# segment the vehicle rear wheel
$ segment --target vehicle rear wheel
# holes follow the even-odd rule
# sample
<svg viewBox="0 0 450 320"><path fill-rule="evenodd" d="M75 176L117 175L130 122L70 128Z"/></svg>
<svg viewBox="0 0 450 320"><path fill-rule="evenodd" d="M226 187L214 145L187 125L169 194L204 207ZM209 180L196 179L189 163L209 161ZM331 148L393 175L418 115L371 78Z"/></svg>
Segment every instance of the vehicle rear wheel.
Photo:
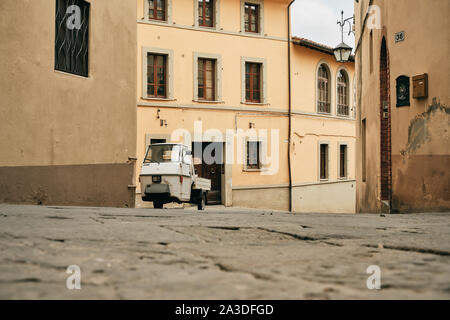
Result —
<svg viewBox="0 0 450 320"><path fill-rule="evenodd" d="M204 193L202 193L201 199L199 201L198 206L198 210L205 210L206 202L206 194Z"/></svg>
<svg viewBox="0 0 450 320"><path fill-rule="evenodd" d="M154 201L153 204L154 208L158 209L162 209L163 207L163 202L159 201Z"/></svg>

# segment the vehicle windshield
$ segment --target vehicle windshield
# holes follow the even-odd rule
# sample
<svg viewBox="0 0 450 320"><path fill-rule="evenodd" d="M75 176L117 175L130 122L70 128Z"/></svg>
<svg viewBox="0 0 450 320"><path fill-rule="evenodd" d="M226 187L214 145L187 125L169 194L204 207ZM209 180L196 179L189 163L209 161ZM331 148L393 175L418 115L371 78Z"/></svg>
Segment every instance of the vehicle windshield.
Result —
<svg viewBox="0 0 450 320"><path fill-rule="evenodd" d="M144 160L144 163L157 163L176 162L180 162L180 150L181 150L179 145L151 145L148 149L147 154Z"/></svg>

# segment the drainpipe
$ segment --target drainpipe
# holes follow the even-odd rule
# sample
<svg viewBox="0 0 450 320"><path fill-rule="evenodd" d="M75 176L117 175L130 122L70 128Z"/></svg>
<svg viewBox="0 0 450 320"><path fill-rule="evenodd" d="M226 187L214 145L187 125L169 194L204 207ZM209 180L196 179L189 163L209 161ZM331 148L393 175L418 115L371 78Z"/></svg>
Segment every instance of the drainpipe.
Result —
<svg viewBox="0 0 450 320"><path fill-rule="evenodd" d="M292 105L291 72L291 17L290 10L291 6L296 0L292 0L289 4L287 9L288 25L288 39L287 44L288 42L288 92L289 90L288 105L289 110L288 113L289 124L288 135L288 159L289 181L289 212L293 212L293 201L292 197L293 187L292 178L291 155L291 145L292 123Z"/></svg>

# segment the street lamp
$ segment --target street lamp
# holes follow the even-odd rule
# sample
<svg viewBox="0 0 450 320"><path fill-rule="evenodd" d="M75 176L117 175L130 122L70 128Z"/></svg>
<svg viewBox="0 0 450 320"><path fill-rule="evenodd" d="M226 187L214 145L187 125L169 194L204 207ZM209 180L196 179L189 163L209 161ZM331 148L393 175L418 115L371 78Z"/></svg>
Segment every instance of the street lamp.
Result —
<svg viewBox="0 0 450 320"><path fill-rule="evenodd" d="M352 48L343 42L337 46L334 50L333 49L335 57L337 61L337 62L341 62L344 63L348 61L352 51Z"/></svg>
<svg viewBox="0 0 450 320"><path fill-rule="evenodd" d="M344 43L344 28L346 23L348 23L350 28L350 29L348 33L349 36L352 32L352 23L351 25L350 20L354 20L354 16L351 17L344 20L344 11L342 11L341 14L341 21L336 22L341 28L341 41L342 41L333 51L337 62L341 62L344 63L348 61L350 57L352 50L352 48L348 45Z"/></svg>

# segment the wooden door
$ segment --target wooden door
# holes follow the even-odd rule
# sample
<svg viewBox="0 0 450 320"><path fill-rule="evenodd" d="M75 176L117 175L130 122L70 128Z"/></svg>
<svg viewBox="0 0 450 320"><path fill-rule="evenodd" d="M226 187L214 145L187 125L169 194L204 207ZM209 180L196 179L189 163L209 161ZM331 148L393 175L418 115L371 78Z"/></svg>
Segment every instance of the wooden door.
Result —
<svg viewBox="0 0 450 320"><path fill-rule="evenodd" d="M200 159L200 149L201 151L201 155L202 163L194 166L197 174L200 177L212 180L211 181L211 190L208 194L208 198L207 199L209 204L221 204L222 183L223 159L223 143L206 143L193 143L193 156ZM212 155L217 161L213 163L210 161L205 161L205 149L207 154L211 149L213 150Z"/></svg>

